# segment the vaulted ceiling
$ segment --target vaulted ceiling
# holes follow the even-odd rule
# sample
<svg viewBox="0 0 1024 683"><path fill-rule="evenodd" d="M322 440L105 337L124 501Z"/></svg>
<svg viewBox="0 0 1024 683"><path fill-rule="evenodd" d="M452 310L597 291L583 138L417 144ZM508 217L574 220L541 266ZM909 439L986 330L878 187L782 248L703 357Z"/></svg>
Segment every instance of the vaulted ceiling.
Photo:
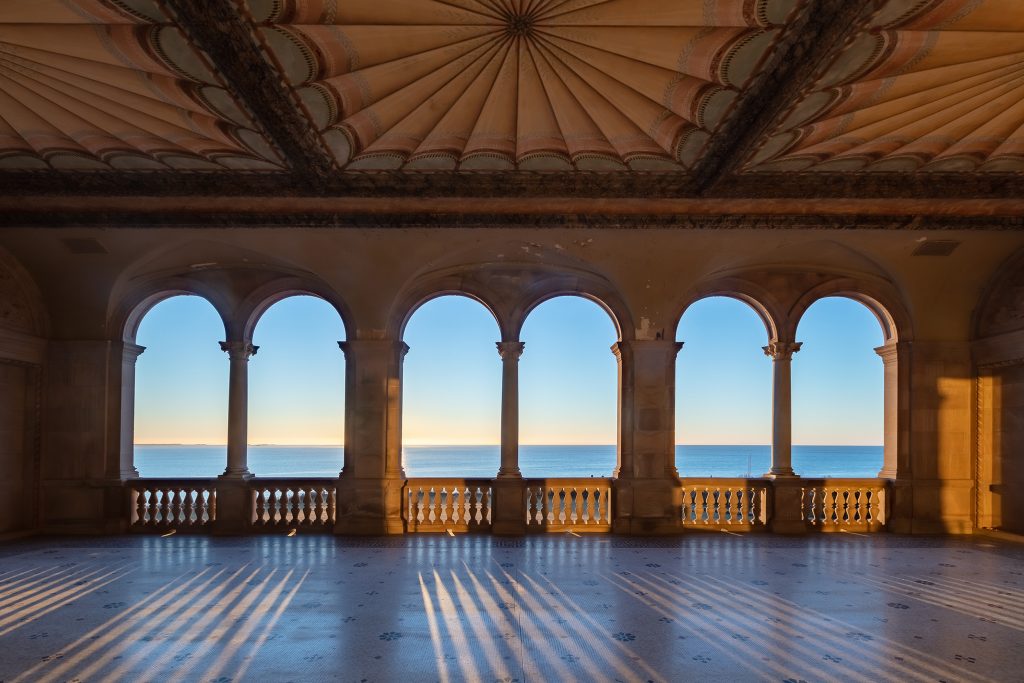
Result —
<svg viewBox="0 0 1024 683"><path fill-rule="evenodd" d="M793 198L1012 200L1024 194L1024 4L1016 0L387 0L6 0L0 4L0 181L5 196L123 196L442 197Z"/></svg>

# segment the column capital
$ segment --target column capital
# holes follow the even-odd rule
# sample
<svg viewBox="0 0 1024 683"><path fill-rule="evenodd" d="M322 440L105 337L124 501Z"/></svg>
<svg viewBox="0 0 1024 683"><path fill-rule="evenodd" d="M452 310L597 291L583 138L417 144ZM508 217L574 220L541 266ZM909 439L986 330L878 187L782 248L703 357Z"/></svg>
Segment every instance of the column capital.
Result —
<svg viewBox="0 0 1024 683"><path fill-rule="evenodd" d="M651 340L634 340L623 340L615 342L610 348L612 353L616 358L621 360L624 349L628 348L635 352L638 351L662 352L677 355L685 343L672 340L657 339Z"/></svg>
<svg viewBox="0 0 1024 683"><path fill-rule="evenodd" d="M141 354L145 352L146 347L129 342L123 342L122 361L134 363Z"/></svg>
<svg viewBox="0 0 1024 683"><path fill-rule="evenodd" d="M518 360L524 352L525 347L525 343L520 341L505 341L496 343L497 350L502 360Z"/></svg>
<svg viewBox="0 0 1024 683"><path fill-rule="evenodd" d="M896 362L900 353L909 350L909 342L890 342L878 347L874 348L875 353L880 356L886 365Z"/></svg>
<svg viewBox="0 0 1024 683"><path fill-rule="evenodd" d="M221 349L226 352L231 360L247 360L252 356L256 355L259 347L254 345L248 341L222 341L220 344Z"/></svg>
<svg viewBox="0 0 1024 683"><path fill-rule="evenodd" d="M403 341L363 339L364 340L352 340L338 341L337 343L340 349L345 355L347 359L351 359L352 355L357 354L363 349L380 348L380 345L390 345L398 353L400 358L404 358L411 348Z"/></svg>
<svg viewBox="0 0 1024 683"><path fill-rule="evenodd" d="M791 360L793 355L799 351L802 346L802 342L785 342L773 341L763 348L765 355L771 358L775 361L786 360Z"/></svg>

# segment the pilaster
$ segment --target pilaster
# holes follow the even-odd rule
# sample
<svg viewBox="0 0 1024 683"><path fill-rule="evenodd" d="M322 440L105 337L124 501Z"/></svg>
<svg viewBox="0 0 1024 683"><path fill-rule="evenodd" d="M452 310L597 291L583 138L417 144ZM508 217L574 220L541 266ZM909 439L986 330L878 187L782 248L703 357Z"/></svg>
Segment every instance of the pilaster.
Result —
<svg viewBox="0 0 1024 683"><path fill-rule="evenodd" d="M681 491L675 463L675 362L682 343L664 340L621 341L611 347L618 360L619 376L619 425L617 466L614 475L613 530L618 533L653 534L678 532L681 501Z"/></svg>
<svg viewBox="0 0 1024 683"><path fill-rule="evenodd" d="M338 343L346 357L346 389L345 460L338 484L336 533L373 535L403 533L402 506L402 488L405 478L401 460L402 369L409 347L401 341L387 340L354 340Z"/></svg>

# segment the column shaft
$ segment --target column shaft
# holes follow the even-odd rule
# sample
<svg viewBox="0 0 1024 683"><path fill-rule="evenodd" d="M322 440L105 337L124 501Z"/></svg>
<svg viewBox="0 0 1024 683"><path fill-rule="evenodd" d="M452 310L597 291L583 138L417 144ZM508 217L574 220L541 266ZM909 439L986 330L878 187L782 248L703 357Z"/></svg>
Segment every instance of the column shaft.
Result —
<svg viewBox="0 0 1024 683"><path fill-rule="evenodd" d="M898 454L899 434L898 430L899 396L899 382L898 349L897 344L889 344L875 349L876 353L880 356L883 362L884 382L883 388L884 420L884 434L883 439L884 447L883 466L878 475L881 478L896 478L898 467Z"/></svg>
<svg viewBox="0 0 1024 683"><path fill-rule="evenodd" d="M771 468L767 476L782 477L795 476L792 464L792 432L791 363L793 354L800 350L801 343L772 342L764 348L765 354L773 359L773 401L772 424L772 459Z"/></svg>
<svg viewBox="0 0 1024 683"><path fill-rule="evenodd" d="M259 348L246 341L221 342L221 349L228 353L230 361L228 409L227 467L223 476L229 478L246 478L251 476L247 466L248 381L248 363L250 356L254 355Z"/></svg>
<svg viewBox="0 0 1024 683"><path fill-rule="evenodd" d="M139 477L137 469L134 465L134 420L136 372L136 365L138 357L145 351L145 347L125 342L123 346L122 353L121 386L121 413L120 436L119 479L130 479Z"/></svg>
<svg viewBox="0 0 1024 683"><path fill-rule="evenodd" d="M516 341L498 342L497 346L502 362L501 446L501 459L498 478L521 478L521 473L518 462L519 434L519 402L518 363L525 347L524 343Z"/></svg>

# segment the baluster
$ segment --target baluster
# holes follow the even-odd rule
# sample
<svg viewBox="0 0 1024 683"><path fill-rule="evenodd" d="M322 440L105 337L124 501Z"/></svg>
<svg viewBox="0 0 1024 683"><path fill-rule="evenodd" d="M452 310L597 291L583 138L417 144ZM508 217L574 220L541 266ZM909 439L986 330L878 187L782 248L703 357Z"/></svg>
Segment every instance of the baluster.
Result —
<svg viewBox="0 0 1024 683"><path fill-rule="evenodd" d="M216 488L208 489L208 521L212 522L216 520L216 507L217 501Z"/></svg>
<svg viewBox="0 0 1024 683"><path fill-rule="evenodd" d="M473 493L472 500L474 506L474 510L472 514L472 520L477 525L482 525L484 519L483 506L483 502L484 492L482 486L476 486Z"/></svg>
<svg viewBox="0 0 1024 683"><path fill-rule="evenodd" d="M802 497L804 501L804 520L812 524L815 524L815 497L816 489L808 489L804 488L802 491Z"/></svg>
<svg viewBox="0 0 1024 683"><path fill-rule="evenodd" d="M269 491L263 487L259 487L257 491L256 508L256 514L257 520L260 526L266 526L270 521L269 506L270 508L269 497Z"/></svg>
<svg viewBox="0 0 1024 683"><path fill-rule="evenodd" d="M862 521L861 502L862 493L861 489L856 489L853 493L853 506L854 512L853 517L853 521L858 523Z"/></svg>
<svg viewBox="0 0 1024 683"><path fill-rule="evenodd" d="M161 501L159 513L159 520L161 524L166 525L170 524L170 517L173 505L172 499L173 495L173 491L168 489L161 489Z"/></svg>
<svg viewBox="0 0 1024 683"><path fill-rule="evenodd" d="M564 493L565 502L566 524L576 524L578 516L577 503L578 491L576 487L573 487Z"/></svg>
<svg viewBox="0 0 1024 683"><path fill-rule="evenodd" d="M484 500L486 514L485 517L488 526L491 522L492 500L492 490L489 485L484 491Z"/></svg>
<svg viewBox="0 0 1024 683"><path fill-rule="evenodd" d="M696 522L697 514L697 493L696 489L690 489L684 493L684 517L685 517L684 521L691 524Z"/></svg>
<svg viewBox="0 0 1024 683"><path fill-rule="evenodd" d="M193 519L194 491L190 488L184 490L184 495L182 503L181 514L182 518L181 523L182 526L192 526L194 520Z"/></svg>
<svg viewBox="0 0 1024 683"><path fill-rule="evenodd" d="M422 524L426 517L424 497L425 499L423 487L419 486L413 492L413 502L415 506L415 514L414 518L417 524Z"/></svg>
<svg viewBox="0 0 1024 683"><path fill-rule="evenodd" d="M594 500L594 493L596 489L593 490L588 487L580 491L580 523L585 525L595 523L592 508Z"/></svg>
<svg viewBox="0 0 1024 683"><path fill-rule="evenodd" d="M147 488L141 487L138 491L136 499L136 510L135 508L136 524L144 527L148 521L148 497L149 493Z"/></svg>
<svg viewBox="0 0 1024 683"><path fill-rule="evenodd" d="M705 524L709 523L709 492L707 488L704 488L701 492L701 514L700 521Z"/></svg>
<svg viewBox="0 0 1024 683"><path fill-rule="evenodd" d="M747 495L745 489L736 489L732 491L733 506L732 519L734 524L738 524L749 523L749 517L745 514L744 505L747 499Z"/></svg>
<svg viewBox="0 0 1024 683"><path fill-rule="evenodd" d="M454 509L454 505L452 499L452 491L451 487L443 486L441 489L441 502L440 511L442 523L446 523L450 524L452 521L452 514Z"/></svg>
<svg viewBox="0 0 1024 683"><path fill-rule="evenodd" d="M865 521L872 524L875 520L875 502L876 498L872 489L867 489L865 496Z"/></svg>

